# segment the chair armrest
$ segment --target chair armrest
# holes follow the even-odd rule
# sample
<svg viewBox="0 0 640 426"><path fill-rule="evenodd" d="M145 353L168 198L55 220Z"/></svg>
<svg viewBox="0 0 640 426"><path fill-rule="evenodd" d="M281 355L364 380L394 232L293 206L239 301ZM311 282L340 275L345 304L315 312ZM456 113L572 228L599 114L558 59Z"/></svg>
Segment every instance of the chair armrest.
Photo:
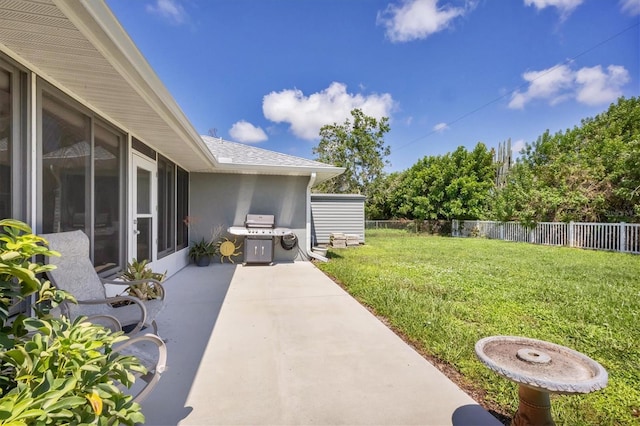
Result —
<svg viewBox="0 0 640 426"><path fill-rule="evenodd" d="M129 286L137 284L152 283L153 287L158 289L158 292L161 300L164 300L165 294L165 290L160 281L155 279L149 278L147 279L136 280L128 281L115 280L101 279L103 284L109 284Z"/></svg>
<svg viewBox="0 0 640 426"><path fill-rule="evenodd" d="M144 326L147 320L147 312L146 308L142 302L137 298L129 296L117 296L104 299L77 300L78 305L88 305L105 304L109 304L116 303L122 301L128 301L136 305L140 309L141 313L141 318L137 323L135 328L128 334L134 334L141 330Z"/></svg>
<svg viewBox="0 0 640 426"><path fill-rule="evenodd" d="M116 285L129 286L131 282L127 281L115 280L102 279L103 278L100 279L103 284L111 284Z"/></svg>
<svg viewBox="0 0 640 426"><path fill-rule="evenodd" d="M166 370L167 356L167 350L165 342L161 338L154 334L147 333L143 335L138 336L129 339L120 345L114 348L114 351L124 355L132 355L138 357L144 365L144 360L148 360L148 353L140 354L140 351L136 351L132 345L141 342L150 342L156 345L158 350L157 359L153 361L154 365L150 366L145 366L149 372L141 377L147 384L144 387L138 394L134 396L133 402L140 402L145 399L160 379L162 373Z"/></svg>
<svg viewBox="0 0 640 426"><path fill-rule="evenodd" d="M110 329L111 331L116 332L122 331L122 327L120 321L113 316L109 315L93 315L85 317L83 321L89 322L93 324L100 325ZM110 323L111 326L107 326L101 323L101 321L106 321L104 322Z"/></svg>

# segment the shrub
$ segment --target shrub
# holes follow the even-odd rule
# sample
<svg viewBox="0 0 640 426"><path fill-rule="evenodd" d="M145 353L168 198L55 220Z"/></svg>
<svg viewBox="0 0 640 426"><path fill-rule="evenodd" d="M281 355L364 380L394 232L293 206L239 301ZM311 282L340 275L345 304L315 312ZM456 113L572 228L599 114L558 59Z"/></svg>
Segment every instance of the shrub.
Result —
<svg viewBox="0 0 640 426"><path fill-rule="evenodd" d="M72 296L51 286L50 282L41 280L38 275L55 267L32 261L35 255L53 256L58 254L48 249L44 239L33 234L29 226L16 220L6 219L0 222L0 424L22 425L39 424L122 424L131 425L145 421L140 406L118 388L118 384L129 387L134 381L133 371L144 372L144 367L133 357L120 355L113 351L113 345L128 338L120 333L113 333L102 327L85 322L80 318L72 322L65 318L53 318L49 313L50 308L67 299L73 300ZM20 315L9 324L9 310L12 305L32 295L38 295L35 306L36 318L30 318Z"/></svg>

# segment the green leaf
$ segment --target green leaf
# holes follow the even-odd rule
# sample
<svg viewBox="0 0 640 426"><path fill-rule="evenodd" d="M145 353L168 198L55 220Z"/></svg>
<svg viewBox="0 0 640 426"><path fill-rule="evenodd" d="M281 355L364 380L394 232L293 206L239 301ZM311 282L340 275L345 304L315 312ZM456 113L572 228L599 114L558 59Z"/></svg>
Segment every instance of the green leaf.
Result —
<svg viewBox="0 0 640 426"><path fill-rule="evenodd" d="M57 401L53 401L49 404L42 405L48 412L54 412L60 410L64 408L74 408L81 405L85 404L87 402L85 398L77 396L69 396L61 399Z"/></svg>

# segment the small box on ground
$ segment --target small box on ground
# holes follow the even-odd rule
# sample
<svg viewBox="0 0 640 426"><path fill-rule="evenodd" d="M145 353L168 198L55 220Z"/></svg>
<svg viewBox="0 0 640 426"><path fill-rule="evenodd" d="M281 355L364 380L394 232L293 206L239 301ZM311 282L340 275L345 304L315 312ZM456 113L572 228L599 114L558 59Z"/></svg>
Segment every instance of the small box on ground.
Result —
<svg viewBox="0 0 640 426"><path fill-rule="evenodd" d="M357 246L360 244L359 239L359 235L355 234L346 234L346 245L349 246Z"/></svg>
<svg viewBox="0 0 640 426"><path fill-rule="evenodd" d="M336 248L346 248L347 246L347 242L346 235L343 233L331 233L330 236L330 246Z"/></svg>

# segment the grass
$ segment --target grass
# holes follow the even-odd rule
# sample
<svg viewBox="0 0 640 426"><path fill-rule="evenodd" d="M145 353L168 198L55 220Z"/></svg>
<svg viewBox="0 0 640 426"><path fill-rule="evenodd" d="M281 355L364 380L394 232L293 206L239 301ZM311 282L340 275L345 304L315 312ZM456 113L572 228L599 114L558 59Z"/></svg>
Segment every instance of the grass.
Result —
<svg viewBox="0 0 640 426"><path fill-rule="evenodd" d="M339 282L362 303L369 307L424 352L451 366L462 374L465 388L477 388L483 393L486 404L504 413L514 413L517 407L517 386L487 369L475 358L474 345L480 338L493 335L519 335L548 341L572 348L600 362L609 373L609 384L604 390L585 395L552 395L552 412L557 423L575 425L640 424L640 256L625 254L533 245L492 240L418 236L401 231L384 230L367 232L365 245L358 248L330 250L331 261L317 266Z"/></svg>

